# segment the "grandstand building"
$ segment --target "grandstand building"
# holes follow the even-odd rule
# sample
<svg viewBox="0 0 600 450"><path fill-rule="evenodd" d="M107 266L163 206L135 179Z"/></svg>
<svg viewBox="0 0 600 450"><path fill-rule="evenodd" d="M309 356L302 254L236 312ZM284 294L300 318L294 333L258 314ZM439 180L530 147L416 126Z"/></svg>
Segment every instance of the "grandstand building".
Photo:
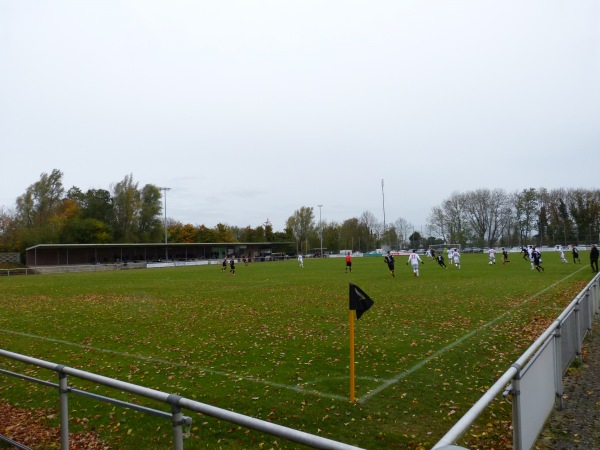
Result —
<svg viewBox="0 0 600 450"><path fill-rule="evenodd" d="M228 256L234 256L238 258L247 258L251 261L263 261L272 259L272 254L282 255L294 243L288 242L259 242L245 243L237 242L235 243L179 243L113 244L40 244L26 249L26 263L28 267L52 266L87 265L110 264L143 263L178 261L192 261L222 259Z"/></svg>

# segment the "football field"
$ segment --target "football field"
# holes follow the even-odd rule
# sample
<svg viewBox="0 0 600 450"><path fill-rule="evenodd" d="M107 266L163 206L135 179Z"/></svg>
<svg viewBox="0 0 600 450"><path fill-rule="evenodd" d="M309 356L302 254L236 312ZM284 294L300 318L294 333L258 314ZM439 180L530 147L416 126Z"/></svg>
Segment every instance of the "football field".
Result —
<svg viewBox="0 0 600 450"><path fill-rule="evenodd" d="M352 273L345 273L343 258L305 259L303 269L296 260L237 264L235 276L221 270L221 265L35 276L3 277L0 281L0 348L167 392L335 440L370 449L431 447L568 305L594 275L586 264L561 264L557 253L543 254L544 273L536 272L517 254L512 254L512 263L488 265L487 254L463 254L460 271L449 264L446 270L424 257L419 277L414 277L405 257L396 257L396 277L391 276L382 258L354 258ZM171 426L163 420L71 395L72 431L93 429L117 448L171 448ZM194 420L185 448L298 448L296 444L188 412ZM52 389L1 376L0 399L24 408L57 408L57 393ZM355 323L356 403L349 402L349 311L348 286L351 281L365 291L376 303ZM482 439L479 448L509 435L510 405L498 398L472 430L468 439ZM70 379L74 386L159 408L165 407ZM0 367L55 381L52 374L0 359ZM49 424L57 425L57 416L48 413Z"/></svg>

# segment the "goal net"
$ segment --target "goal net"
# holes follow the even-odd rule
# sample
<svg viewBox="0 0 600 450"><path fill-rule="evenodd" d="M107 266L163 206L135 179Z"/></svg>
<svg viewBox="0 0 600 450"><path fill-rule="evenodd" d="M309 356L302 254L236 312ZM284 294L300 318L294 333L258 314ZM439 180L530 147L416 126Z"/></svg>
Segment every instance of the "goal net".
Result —
<svg viewBox="0 0 600 450"><path fill-rule="evenodd" d="M451 244L439 244L429 245L429 250L433 250L436 254L443 253L445 257L447 253L447 251L452 249L456 249L460 252L461 248L461 244L455 244L449 243Z"/></svg>

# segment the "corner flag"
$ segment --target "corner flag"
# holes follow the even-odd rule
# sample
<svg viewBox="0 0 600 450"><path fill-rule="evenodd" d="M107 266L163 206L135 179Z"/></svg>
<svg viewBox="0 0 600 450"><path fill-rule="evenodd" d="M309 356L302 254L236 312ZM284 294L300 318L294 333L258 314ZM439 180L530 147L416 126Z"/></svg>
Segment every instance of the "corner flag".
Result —
<svg viewBox="0 0 600 450"><path fill-rule="evenodd" d="M354 317L351 311L356 311L356 319L359 320L363 313L367 311L374 303L373 301L364 291L354 284L350 283L349 286L349 306L350 312L349 316L350 344L350 401L355 402L355 373L354 342Z"/></svg>
<svg viewBox="0 0 600 450"><path fill-rule="evenodd" d="M357 286L351 283L350 282L349 289L349 310L356 310L356 316L357 320L361 318L362 314L368 310L374 303L372 299L361 289Z"/></svg>

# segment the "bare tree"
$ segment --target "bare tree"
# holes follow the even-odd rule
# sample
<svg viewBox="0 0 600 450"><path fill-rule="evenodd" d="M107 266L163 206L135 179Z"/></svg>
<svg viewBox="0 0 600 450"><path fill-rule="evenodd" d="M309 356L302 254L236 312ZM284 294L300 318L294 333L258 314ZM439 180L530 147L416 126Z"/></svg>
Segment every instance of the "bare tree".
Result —
<svg viewBox="0 0 600 450"><path fill-rule="evenodd" d="M443 209L439 206L433 207L430 215L427 220L427 225L432 234L437 236L441 238L444 242L450 242L448 234L448 229L446 225L446 220L445 215Z"/></svg>
<svg viewBox="0 0 600 450"><path fill-rule="evenodd" d="M409 234L411 233L414 228L412 224L405 219L400 217L392 224L395 228L399 245L399 247L405 245L408 241Z"/></svg>
<svg viewBox="0 0 600 450"><path fill-rule="evenodd" d="M444 201L442 205L443 217L444 218L447 236L447 243L458 243L462 245L465 245L470 233L468 226L465 206L466 200L466 196L457 192L451 194L450 198Z"/></svg>
<svg viewBox="0 0 600 450"><path fill-rule="evenodd" d="M493 246L501 237L503 230L503 223L502 219L508 202L508 195L501 189L490 190L488 189L478 189L467 194L466 198L465 207L470 225L478 241L479 245Z"/></svg>
<svg viewBox="0 0 600 450"><path fill-rule="evenodd" d="M511 246L516 243L515 236L516 231L518 228L514 206L515 202L512 200L515 198L515 194L506 194L506 203L500 213L500 228L499 239L501 244L505 246Z"/></svg>

